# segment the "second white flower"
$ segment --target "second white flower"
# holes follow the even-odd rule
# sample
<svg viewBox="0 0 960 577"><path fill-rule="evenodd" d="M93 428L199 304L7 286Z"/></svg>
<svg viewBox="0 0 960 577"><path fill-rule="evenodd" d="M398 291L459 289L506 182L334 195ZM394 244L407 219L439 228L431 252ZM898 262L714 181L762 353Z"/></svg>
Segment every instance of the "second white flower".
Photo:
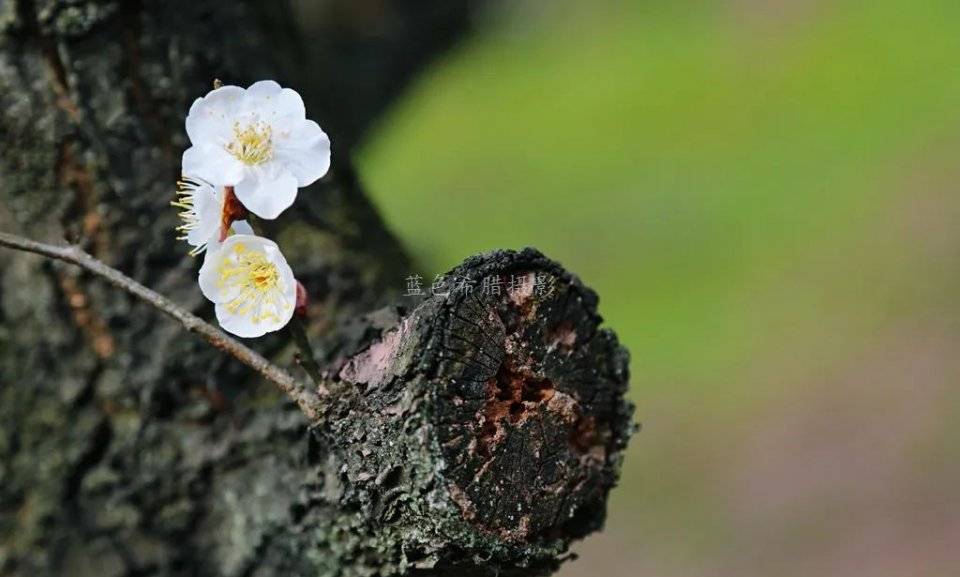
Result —
<svg viewBox="0 0 960 577"><path fill-rule="evenodd" d="M225 330L238 336L247 338L258 337L281 328L289 322L293 315L296 303L296 283L293 273L286 260L274 242L264 238L245 234L237 234L226 238L219 250L208 254L199 273L199 284L204 296L215 303L215 311L218 322Z"/></svg>

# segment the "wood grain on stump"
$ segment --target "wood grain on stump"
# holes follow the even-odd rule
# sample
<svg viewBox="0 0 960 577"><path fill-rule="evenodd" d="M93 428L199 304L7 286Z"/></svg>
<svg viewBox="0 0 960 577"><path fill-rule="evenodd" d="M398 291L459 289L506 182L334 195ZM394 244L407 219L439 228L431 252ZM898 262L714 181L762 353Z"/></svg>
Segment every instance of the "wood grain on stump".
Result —
<svg viewBox="0 0 960 577"><path fill-rule="evenodd" d="M533 249L520 252L500 251L472 258L446 276L449 294L432 295L345 362L340 372L342 400L325 425L359 504L369 507L376 521L391 524L401 535L411 526L416 536L403 550L436 569L452 566L493 574L515 563L553 565L557 551L602 525L607 494L615 481L622 452L631 431L631 406L623 399L628 377L628 356L611 331L600 328L596 295L577 279ZM393 494L381 488L388 480L400 489Z"/></svg>

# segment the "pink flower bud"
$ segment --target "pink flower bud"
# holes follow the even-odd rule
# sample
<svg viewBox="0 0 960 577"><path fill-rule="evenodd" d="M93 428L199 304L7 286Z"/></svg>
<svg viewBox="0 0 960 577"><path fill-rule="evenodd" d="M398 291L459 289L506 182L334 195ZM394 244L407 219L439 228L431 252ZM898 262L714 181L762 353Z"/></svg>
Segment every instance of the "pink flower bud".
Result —
<svg viewBox="0 0 960 577"><path fill-rule="evenodd" d="M298 279L296 282L296 297L294 314L304 319L307 315L307 307L309 303L309 297L305 287Z"/></svg>

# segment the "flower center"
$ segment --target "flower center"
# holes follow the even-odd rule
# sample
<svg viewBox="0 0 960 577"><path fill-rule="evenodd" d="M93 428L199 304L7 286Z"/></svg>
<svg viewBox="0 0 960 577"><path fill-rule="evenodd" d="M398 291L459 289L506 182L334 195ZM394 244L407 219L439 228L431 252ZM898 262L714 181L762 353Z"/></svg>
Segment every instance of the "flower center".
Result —
<svg viewBox="0 0 960 577"><path fill-rule="evenodd" d="M254 313L253 321L258 322L276 315L270 310L265 310L257 306L258 303L275 304L278 295L274 294L279 282L279 273L275 265L267 260L266 256L261 252L248 250L244 244L235 244L232 249L234 258L225 259L219 267L219 285L238 289L236 296L225 305L231 313L245 315Z"/></svg>
<svg viewBox="0 0 960 577"><path fill-rule="evenodd" d="M259 263L251 266L248 273L249 277L249 282L255 286L259 291L266 291L276 286L278 277L276 268L273 264L267 263Z"/></svg>
<svg viewBox="0 0 960 577"><path fill-rule="evenodd" d="M221 282L227 285L236 286L253 289L259 292L265 292L277 286L279 279L279 274L275 265L267 260L266 256L262 252L248 250L244 244L238 243L232 248L236 260L229 259L224 261L219 271Z"/></svg>
<svg viewBox="0 0 960 577"><path fill-rule="evenodd" d="M271 159L273 154L272 130L268 124L258 121L254 121L242 127L238 121L234 123L234 140L226 145L226 150L236 158L248 166L259 165Z"/></svg>

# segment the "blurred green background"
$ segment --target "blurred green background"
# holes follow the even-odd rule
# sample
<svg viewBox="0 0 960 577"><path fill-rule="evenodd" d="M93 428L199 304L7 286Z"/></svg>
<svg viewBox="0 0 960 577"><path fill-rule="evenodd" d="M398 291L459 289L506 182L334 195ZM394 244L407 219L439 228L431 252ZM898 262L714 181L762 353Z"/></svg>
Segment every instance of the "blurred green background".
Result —
<svg viewBox="0 0 960 577"><path fill-rule="evenodd" d="M431 275L444 272L472 252L533 244L577 273L601 294L601 312L632 353L632 397L644 430L632 441L619 488L613 492L607 530L575 547L582 560L566 565L562 576L951 576L960 568L960 313L954 298L960 288L960 2L950 1L705 0L504 2L481 23L481 32L431 66L360 150L360 171L391 225Z"/></svg>

